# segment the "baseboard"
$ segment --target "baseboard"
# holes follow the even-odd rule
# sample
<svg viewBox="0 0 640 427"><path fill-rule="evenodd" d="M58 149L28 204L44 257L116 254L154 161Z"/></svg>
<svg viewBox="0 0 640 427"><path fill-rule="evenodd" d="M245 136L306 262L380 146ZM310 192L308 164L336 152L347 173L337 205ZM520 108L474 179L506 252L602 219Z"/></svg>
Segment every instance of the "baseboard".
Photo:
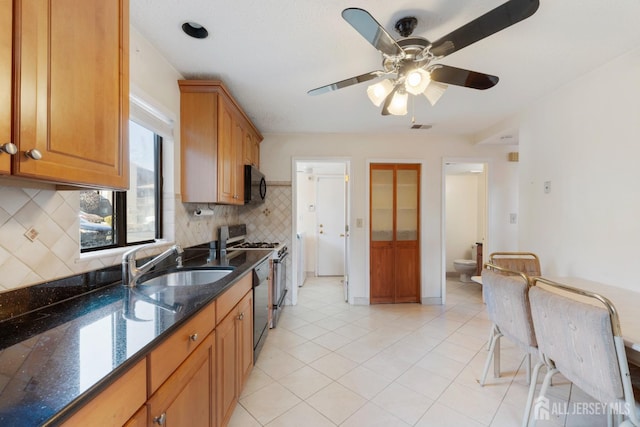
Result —
<svg viewBox="0 0 640 427"><path fill-rule="evenodd" d="M361 297L354 297L353 300L353 305L370 305L369 298Z"/></svg>
<svg viewBox="0 0 640 427"><path fill-rule="evenodd" d="M442 298L440 297L426 297L421 299L421 303L424 305L442 305Z"/></svg>
<svg viewBox="0 0 640 427"><path fill-rule="evenodd" d="M447 271L446 273L446 277L447 279L452 278L458 278L460 277L460 273L453 271L455 272L451 272Z"/></svg>

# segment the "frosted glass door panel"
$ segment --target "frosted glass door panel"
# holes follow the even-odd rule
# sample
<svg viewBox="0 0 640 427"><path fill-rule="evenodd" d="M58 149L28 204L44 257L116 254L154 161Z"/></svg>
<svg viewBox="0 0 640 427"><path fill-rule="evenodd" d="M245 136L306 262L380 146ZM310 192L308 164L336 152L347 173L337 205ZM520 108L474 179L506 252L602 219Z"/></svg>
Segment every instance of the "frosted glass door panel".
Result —
<svg viewBox="0 0 640 427"><path fill-rule="evenodd" d="M418 220L418 171L414 169L411 170L397 169L397 213L396 226L397 234L396 239L399 241L408 241L417 240Z"/></svg>
<svg viewBox="0 0 640 427"><path fill-rule="evenodd" d="M393 209L394 205L393 184L393 170L372 170L371 175L371 241L389 241L393 240Z"/></svg>

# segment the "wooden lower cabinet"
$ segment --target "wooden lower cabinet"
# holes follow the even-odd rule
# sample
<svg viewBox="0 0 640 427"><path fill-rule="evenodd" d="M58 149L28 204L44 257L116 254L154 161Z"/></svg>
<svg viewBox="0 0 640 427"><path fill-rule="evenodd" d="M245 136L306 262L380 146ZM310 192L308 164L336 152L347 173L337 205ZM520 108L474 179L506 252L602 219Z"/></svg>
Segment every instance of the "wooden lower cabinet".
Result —
<svg viewBox="0 0 640 427"><path fill-rule="evenodd" d="M146 357L110 385L105 390L70 417L63 425L67 427L83 426L136 427L163 425L170 426L209 427L226 426L232 415L243 387L253 367L253 300L252 277L250 273L240 279L213 303L203 309L148 353Z"/></svg>
<svg viewBox="0 0 640 427"><path fill-rule="evenodd" d="M125 423L123 427L147 427L148 410L147 405L143 405L140 409L127 423Z"/></svg>
<svg viewBox="0 0 640 427"><path fill-rule="evenodd" d="M109 426L118 427L124 425L130 418L144 403L146 399L146 363L143 359L109 386L96 398L92 400L69 418L62 425L66 427L76 426L80 427L89 426Z"/></svg>
<svg viewBox="0 0 640 427"><path fill-rule="evenodd" d="M214 396L216 372L215 368L216 344L215 331L208 335L205 339L156 392L148 401L148 425L165 425L199 427L213 427L215 418L215 401Z"/></svg>
<svg viewBox="0 0 640 427"><path fill-rule="evenodd" d="M216 327L216 368L217 382L216 389L217 411L217 426L225 426L229 422L237 403L242 389L253 367L253 292L251 288L238 303Z"/></svg>

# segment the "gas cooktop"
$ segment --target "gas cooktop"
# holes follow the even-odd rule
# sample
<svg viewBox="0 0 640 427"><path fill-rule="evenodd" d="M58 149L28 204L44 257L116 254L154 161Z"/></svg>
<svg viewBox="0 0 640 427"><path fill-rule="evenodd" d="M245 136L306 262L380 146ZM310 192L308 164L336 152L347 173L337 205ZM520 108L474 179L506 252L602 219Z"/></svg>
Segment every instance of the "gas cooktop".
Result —
<svg viewBox="0 0 640 427"><path fill-rule="evenodd" d="M251 249L270 249L277 248L280 244L276 242L243 242L241 243L233 246L234 248Z"/></svg>

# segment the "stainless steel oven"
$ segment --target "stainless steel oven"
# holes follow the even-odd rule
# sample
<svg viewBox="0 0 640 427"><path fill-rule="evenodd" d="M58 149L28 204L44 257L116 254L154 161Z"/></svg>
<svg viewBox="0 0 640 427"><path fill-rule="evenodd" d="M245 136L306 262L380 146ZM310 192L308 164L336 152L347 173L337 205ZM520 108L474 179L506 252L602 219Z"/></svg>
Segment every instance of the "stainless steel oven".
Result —
<svg viewBox="0 0 640 427"><path fill-rule="evenodd" d="M288 251L286 246L281 250L276 252L276 256L272 258L273 274L273 296L272 319L271 328L276 327L280 314L281 314L285 304L285 298L288 291L286 276L286 259L288 256Z"/></svg>
<svg viewBox="0 0 640 427"><path fill-rule="evenodd" d="M254 364L257 359L260 351L267 337L269 327L268 322L270 308L269 303L269 289L268 280L270 272L270 260L267 259L254 268L253 273L253 277L254 305L253 309L254 325Z"/></svg>
<svg viewBox="0 0 640 427"><path fill-rule="evenodd" d="M226 256L230 252L236 251L263 250L271 250L272 254L269 260L271 269L272 281L270 288L270 301L271 321L269 325L270 329L276 327L280 315L285 305L285 299L288 292L287 275L287 265L288 249L285 244L277 242L256 242L246 241L246 224L239 224L231 226L221 226L219 229L219 236L217 245L218 249L218 253L220 257ZM253 298L257 301L257 296Z"/></svg>

